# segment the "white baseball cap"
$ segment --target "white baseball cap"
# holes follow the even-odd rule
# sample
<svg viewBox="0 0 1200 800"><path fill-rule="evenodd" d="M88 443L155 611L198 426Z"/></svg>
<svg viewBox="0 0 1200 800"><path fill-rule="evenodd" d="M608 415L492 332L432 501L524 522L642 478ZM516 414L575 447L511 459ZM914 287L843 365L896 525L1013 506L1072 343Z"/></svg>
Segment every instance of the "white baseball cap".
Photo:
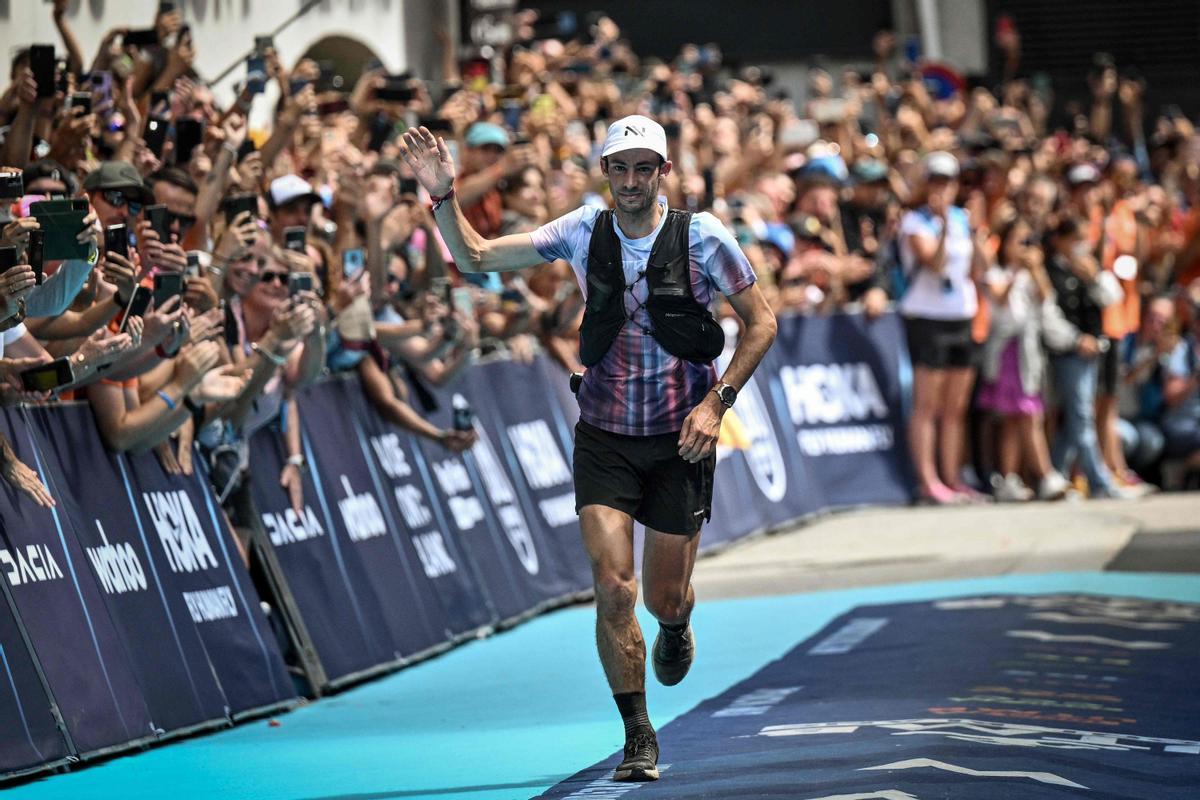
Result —
<svg viewBox="0 0 1200 800"><path fill-rule="evenodd" d="M665 130L658 122L641 115L631 115L610 124L600 157L606 157L619 152L632 149L648 149L660 155L664 161L669 160Z"/></svg>
<svg viewBox="0 0 1200 800"><path fill-rule="evenodd" d="M1101 175L1099 171L1093 164L1084 162L1077 164L1070 168L1067 174L1067 183L1073 188L1085 184L1092 184L1097 183L1101 180Z"/></svg>
<svg viewBox="0 0 1200 800"><path fill-rule="evenodd" d="M931 152L926 158L924 166L927 177L958 178L960 169L958 160L950 153L943 151Z"/></svg>
<svg viewBox="0 0 1200 800"><path fill-rule="evenodd" d="M311 204L321 203L321 198L313 189L312 185L296 174L288 174L275 179L270 184L269 198L271 207L277 209L297 199L307 199Z"/></svg>

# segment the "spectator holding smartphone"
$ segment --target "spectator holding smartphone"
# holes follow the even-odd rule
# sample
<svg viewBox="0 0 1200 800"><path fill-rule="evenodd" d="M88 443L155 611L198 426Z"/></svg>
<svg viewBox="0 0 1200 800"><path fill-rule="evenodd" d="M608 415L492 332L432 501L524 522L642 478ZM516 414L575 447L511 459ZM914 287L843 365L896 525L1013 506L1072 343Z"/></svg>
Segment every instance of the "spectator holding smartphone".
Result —
<svg viewBox="0 0 1200 800"><path fill-rule="evenodd" d="M900 254L909 284L898 305L903 316L913 365L913 410L909 425L909 441L918 480L918 495L925 501L940 505L975 501L980 494L961 481L965 435L965 419L975 375L975 350L970 324L977 308L975 280L980 276L984 260L976 242L966 210L953 204L958 190L959 163L954 156L943 151L927 155L924 164L924 203L904 216L900 228Z"/></svg>

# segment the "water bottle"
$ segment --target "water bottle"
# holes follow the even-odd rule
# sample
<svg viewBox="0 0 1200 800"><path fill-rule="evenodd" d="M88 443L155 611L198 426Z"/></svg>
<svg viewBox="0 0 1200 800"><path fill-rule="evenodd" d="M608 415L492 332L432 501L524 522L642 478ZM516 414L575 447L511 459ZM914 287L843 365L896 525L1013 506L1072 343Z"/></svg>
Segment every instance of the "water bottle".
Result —
<svg viewBox="0 0 1200 800"><path fill-rule="evenodd" d="M452 405L453 413L452 426L455 431L470 431L473 427L473 412L466 398L459 394L455 394L452 399Z"/></svg>

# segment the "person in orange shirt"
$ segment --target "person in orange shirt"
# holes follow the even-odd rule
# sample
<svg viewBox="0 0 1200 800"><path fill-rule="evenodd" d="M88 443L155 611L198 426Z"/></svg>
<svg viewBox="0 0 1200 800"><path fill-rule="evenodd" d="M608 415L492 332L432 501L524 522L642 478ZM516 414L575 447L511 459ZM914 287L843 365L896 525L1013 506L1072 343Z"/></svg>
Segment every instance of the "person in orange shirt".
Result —
<svg viewBox="0 0 1200 800"><path fill-rule="evenodd" d="M1068 170L1067 181L1070 191L1069 203L1088 223L1086 239L1103 269L1112 272L1119 256L1130 256L1138 260L1140 240L1138 224L1133 209L1124 195L1136 181L1136 166L1132 160L1118 157L1112 162L1109 186L1101 186L1102 176L1096 167L1088 163L1077 164ZM1121 270L1122 274L1117 276L1123 291L1122 299L1104 308L1102 316L1104 338L1110 343L1101 358L1096 399L1096 423L1102 457L1120 485L1141 483L1131 472L1124 459L1118 429L1117 391L1120 381L1120 345L1127 337L1136 333L1140 325L1141 303L1136 274Z"/></svg>

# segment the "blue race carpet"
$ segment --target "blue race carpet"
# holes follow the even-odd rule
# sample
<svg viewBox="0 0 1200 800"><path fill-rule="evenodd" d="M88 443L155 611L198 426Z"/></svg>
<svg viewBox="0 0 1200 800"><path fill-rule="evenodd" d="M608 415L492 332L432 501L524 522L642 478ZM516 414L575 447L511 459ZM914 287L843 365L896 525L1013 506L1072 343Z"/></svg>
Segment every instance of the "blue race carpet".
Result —
<svg viewBox="0 0 1200 800"><path fill-rule="evenodd" d="M630 797L751 797L763 783L713 783L699 789L698 774L714 778L708 763L746 751L763 753L774 782L793 781L786 797L813 798L839 793L861 796L863 789L824 791L814 780L913 787L918 779L938 788L881 797L945 797L951 779L970 785L964 776L928 766L863 772L858 769L923 757L982 770L989 760L1003 771L1038 761L1039 769L1088 785L1098 775L1105 781L1088 792L1024 779L996 778L991 798L1019 797L1008 789L1027 786L1045 796L1112 796L1119 776L1068 771L1066 766L1107 761L1130 780L1138 780L1143 759L1184 766L1196 777L1200 756L1119 735L1103 750L1077 749L1079 739L1055 733L1063 748L1003 747L950 739L950 733L907 733L873 723L940 717L920 709L948 704L947 696L991 696L985 705L1001 707L996 687L1021 685L1000 679L965 637L972 631L997 631L992 614L1030 613L1023 607L945 611L909 607L841 655L807 656L805 649L774 665L801 641L820 642L843 627L830 621L859 607L914 603L955 597L1071 593L1200 603L1200 578L1180 575L1072 573L918 584L700 603L695 620L700 661L680 687L648 686L651 718L664 734L665 762L674 763L658 784L638 786ZM514 800L563 791L551 788L622 745L621 728L594 651L592 608L573 608L547 615L502 634L283 715L275 728L263 720L6 789L4 800ZM1132 650L1133 670L1104 673L1129 680L1107 694L1120 695L1121 716L1139 719L1117 730L1158 738L1200 739L1157 728L1162 721L1200 718L1195 712L1195 638L1190 672L1174 674L1185 653ZM765 726L857 722L856 731L759 736ZM1112 628L1104 638L1179 642L1186 631ZM804 686L761 714L749 714L779 695L760 695L734 703L759 688L784 689ZM1148 702L1190 677L1194 685L1156 710ZM1078 627L1039 619L1023 628L1055 631ZM991 653L1044 645L1032 639L1014 639ZM1173 774L1165 768L1162 786L1146 797L1171 797ZM982 664L977 675L954 669L950 659ZM1040 727L1100 732L1095 726L1037 723ZM796 674L795 661L823 663L818 672ZM879 662L871 653L886 642L894 654ZM1109 646L1076 643L1109 658ZM965 757L950 746L996 755ZM954 624L958 643L937 632ZM858 616L894 617L878 608ZM743 780L735 773L715 776L723 781ZM738 713L712 718L723 707ZM721 738L735 731L752 739Z"/></svg>

